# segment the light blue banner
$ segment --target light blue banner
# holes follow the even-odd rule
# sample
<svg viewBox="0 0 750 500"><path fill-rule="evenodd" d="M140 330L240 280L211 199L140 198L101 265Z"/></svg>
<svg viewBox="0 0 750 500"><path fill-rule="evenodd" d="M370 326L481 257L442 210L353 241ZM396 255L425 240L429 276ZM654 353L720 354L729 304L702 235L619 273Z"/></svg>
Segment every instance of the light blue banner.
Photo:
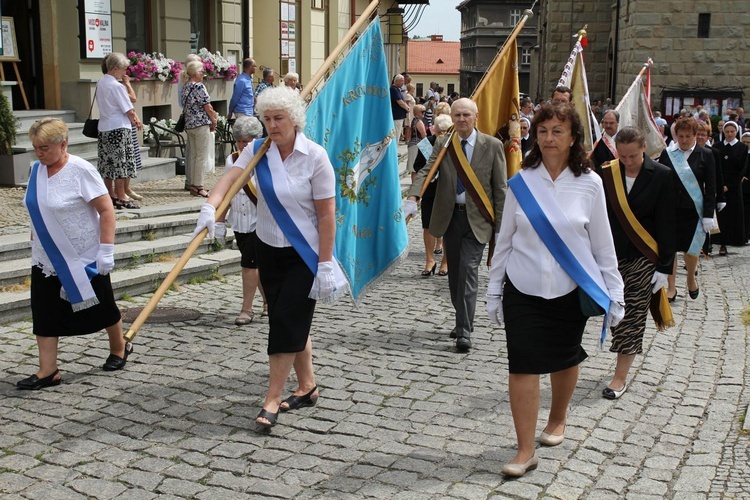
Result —
<svg viewBox="0 0 750 500"><path fill-rule="evenodd" d="M407 232L401 209L401 199L396 142L393 138L393 124L389 94L389 82L380 26L377 18L363 34L308 107L305 135L326 149L336 172L337 188L336 201L337 213L336 254L349 281L355 302L386 273L392 269L408 252Z"/></svg>

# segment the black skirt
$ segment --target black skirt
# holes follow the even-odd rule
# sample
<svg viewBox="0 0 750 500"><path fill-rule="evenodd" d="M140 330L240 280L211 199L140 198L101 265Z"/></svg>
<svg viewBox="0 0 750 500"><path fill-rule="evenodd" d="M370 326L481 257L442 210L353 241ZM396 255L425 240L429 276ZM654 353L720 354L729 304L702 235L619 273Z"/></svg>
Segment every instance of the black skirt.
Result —
<svg viewBox="0 0 750 500"><path fill-rule="evenodd" d="M581 311L577 288L563 296L548 300L543 298L522 293L506 278L503 299L503 310L508 352L509 372L521 374L541 374L557 372L580 364L588 356L581 345L582 337L587 320Z"/></svg>
<svg viewBox="0 0 750 500"><path fill-rule="evenodd" d="M241 268L257 269L257 243L258 239L255 231L248 233L235 232L234 235L237 246L241 253Z"/></svg>
<svg viewBox="0 0 750 500"><path fill-rule="evenodd" d="M316 302L308 297L315 277L293 247L278 248L270 246L258 239L257 246L259 277L265 293L269 317L269 332L267 353L270 355L280 353L294 353L303 351L308 340Z"/></svg>
<svg viewBox="0 0 750 500"><path fill-rule="evenodd" d="M31 304L34 335L44 337L58 337L84 335L96 332L115 324L122 318L115 301L109 275L97 275L90 282L98 299L99 304L77 312L73 312L70 302L60 297L61 283L57 276L45 277L43 271L37 266L32 266L31 279Z"/></svg>

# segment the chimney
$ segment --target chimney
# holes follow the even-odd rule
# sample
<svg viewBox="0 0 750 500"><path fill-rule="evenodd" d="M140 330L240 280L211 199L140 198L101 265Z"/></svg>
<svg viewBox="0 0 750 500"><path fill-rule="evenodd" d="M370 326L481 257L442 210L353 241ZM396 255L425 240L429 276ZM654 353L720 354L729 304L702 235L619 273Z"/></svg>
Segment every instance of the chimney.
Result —
<svg viewBox="0 0 750 500"><path fill-rule="evenodd" d="M431 41L437 41L442 42L443 40L443 35L431 35Z"/></svg>

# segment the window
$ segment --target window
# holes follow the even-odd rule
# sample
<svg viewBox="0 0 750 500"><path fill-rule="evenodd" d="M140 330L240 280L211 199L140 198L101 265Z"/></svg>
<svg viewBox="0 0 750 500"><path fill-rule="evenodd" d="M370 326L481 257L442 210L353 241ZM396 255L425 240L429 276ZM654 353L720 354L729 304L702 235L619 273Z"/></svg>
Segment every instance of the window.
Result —
<svg viewBox="0 0 750 500"><path fill-rule="evenodd" d="M697 38L709 38L710 31L711 13L700 13L698 16L698 29Z"/></svg>
<svg viewBox="0 0 750 500"><path fill-rule="evenodd" d="M455 91L455 84L451 83L448 83L447 86L447 95L450 95L454 93Z"/></svg>
<svg viewBox="0 0 750 500"><path fill-rule="evenodd" d="M417 83L416 86L416 96L423 96L424 84L422 83Z"/></svg>
<svg viewBox="0 0 750 500"><path fill-rule="evenodd" d="M527 66L531 64L531 49L525 47L521 49L521 64L525 66Z"/></svg>
<svg viewBox="0 0 750 500"><path fill-rule="evenodd" d="M322 10L325 8L324 5L324 0L312 0L311 3L311 8L313 9L317 9Z"/></svg>
<svg viewBox="0 0 750 500"><path fill-rule="evenodd" d="M191 50L197 53L199 49L204 47L210 50L211 40L209 26L209 8L207 0L190 0L190 24L191 32L190 36Z"/></svg>
<svg viewBox="0 0 750 500"><path fill-rule="evenodd" d="M521 18L521 10L519 9L511 9L510 12L510 25L511 27L515 27L517 25Z"/></svg>
<svg viewBox="0 0 750 500"><path fill-rule="evenodd" d="M149 9L147 5L147 0L130 0L125 3L125 23L126 33L125 37L126 47L126 53L132 51L146 53L152 52L150 32L150 20Z"/></svg>

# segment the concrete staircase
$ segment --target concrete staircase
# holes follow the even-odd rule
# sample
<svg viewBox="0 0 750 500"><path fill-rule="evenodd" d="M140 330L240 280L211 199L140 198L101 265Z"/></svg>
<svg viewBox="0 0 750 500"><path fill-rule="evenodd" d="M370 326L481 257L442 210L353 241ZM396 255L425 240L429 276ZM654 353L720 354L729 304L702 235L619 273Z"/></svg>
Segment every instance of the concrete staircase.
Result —
<svg viewBox="0 0 750 500"><path fill-rule="evenodd" d="M28 128L37 120L44 117L54 117L59 118L66 123L69 129L69 135L68 152L81 157L96 166L98 162L97 153L97 140L82 135L83 122L76 122L75 112L71 110L30 110L28 111L13 111L20 123L18 129L17 142L13 150L20 151L31 151L32 163L37 160L33 153L33 147L28 135ZM147 181L172 178L175 174L175 159L164 157L148 157L149 147L141 147L143 168L138 171L138 177L133 180L133 184Z"/></svg>
<svg viewBox="0 0 750 500"><path fill-rule="evenodd" d="M115 298L120 299L127 295L150 294L158 287L180 257L190 241L202 200L195 199L177 204L145 207L138 211L118 212L115 252L116 267L111 275ZM31 318L29 285L31 248L28 233L20 233L0 236L0 324ZM219 248L206 239L189 261L177 279L177 284L198 278L208 278L240 271L240 252L233 248L233 234L229 229L226 248Z"/></svg>

